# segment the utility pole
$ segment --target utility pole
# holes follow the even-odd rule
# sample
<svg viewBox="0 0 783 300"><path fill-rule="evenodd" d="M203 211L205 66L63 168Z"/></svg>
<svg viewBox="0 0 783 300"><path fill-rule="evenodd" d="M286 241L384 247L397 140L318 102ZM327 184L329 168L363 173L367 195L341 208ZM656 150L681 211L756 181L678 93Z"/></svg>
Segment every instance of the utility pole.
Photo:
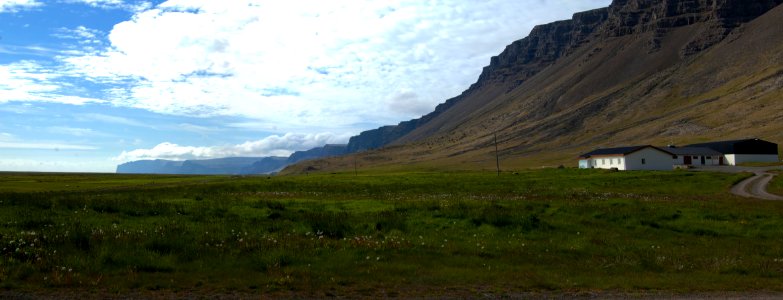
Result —
<svg viewBox="0 0 783 300"><path fill-rule="evenodd" d="M354 166L355 176L358 176L357 159L356 155L354 155Z"/></svg>
<svg viewBox="0 0 783 300"><path fill-rule="evenodd" d="M495 151L496 160L497 176L500 176L499 157L498 152L497 138L497 134L495 131L494 135L494 139Z"/></svg>

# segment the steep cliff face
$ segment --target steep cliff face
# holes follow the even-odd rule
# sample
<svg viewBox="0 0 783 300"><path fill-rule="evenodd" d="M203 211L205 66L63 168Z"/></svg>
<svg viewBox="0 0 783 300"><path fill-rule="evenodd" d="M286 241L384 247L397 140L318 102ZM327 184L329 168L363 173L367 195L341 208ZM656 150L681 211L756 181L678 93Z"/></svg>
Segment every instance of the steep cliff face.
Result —
<svg viewBox="0 0 783 300"><path fill-rule="evenodd" d="M369 165L426 163L427 167L442 163L463 166L494 162L491 152L493 136L497 133L500 152L508 157L537 156L562 164L562 160L592 147L640 143L697 142L704 139L760 137L775 141L777 137L783 138L783 129L778 125L783 118L782 90L783 76L783 0L616 0L607 8L575 14L573 19L535 27L529 36L510 45L486 66L477 82L460 95L439 106L435 112L418 119L366 132L350 141L358 146L364 140L374 140L373 148L382 148L359 155L359 165ZM339 170L340 159L313 163Z"/></svg>
<svg viewBox="0 0 783 300"><path fill-rule="evenodd" d="M745 0L615 0L609 7L609 17L604 32L607 36L615 37L689 25L702 22L712 21L726 28L734 28L755 18L767 12L782 2L778 0L755 0L751 1Z"/></svg>
<svg viewBox="0 0 783 300"><path fill-rule="evenodd" d="M591 37L602 24L607 20L609 9L603 8L575 14L571 20L561 21L535 27L528 36L511 44L499 55L491 58L489 66L484 68L476 83L472 85L470 89L475 89L492 84L503 84L513 79L513 86L517 86L563 56L569 54L572 50L589 41Z"/></svg>
<svg viewBox="0 0 783 300"><path fill-rule="evenodd" d="M682 56L688 56L708 48L724 39L733 29L769 11L783 1L777 0L762 0L756 1L732 0L617 0L609 6L609 18L603 28L603 35L607 37L617 37L629 35L637 35L650 32L655 33L650 42L650 50L657 50L660 46L661 38L665 36L671 29L705 22L709 25L700 32L694 35L690 42L681 50Z"/></svg>

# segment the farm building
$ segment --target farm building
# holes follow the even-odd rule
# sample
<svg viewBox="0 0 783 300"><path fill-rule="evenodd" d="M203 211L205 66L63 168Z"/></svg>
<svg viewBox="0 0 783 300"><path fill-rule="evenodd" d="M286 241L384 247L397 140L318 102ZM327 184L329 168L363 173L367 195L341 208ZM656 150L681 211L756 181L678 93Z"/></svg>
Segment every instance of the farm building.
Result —
<svg viewBox="0 0 783 300"><path fill-rule="evenodd" d="M755 138L751 139L713 142L689 145L685 147L700 147L709 148L722 154L724 158L724 164L729 165L735 165L748 162L779 162L778 151L778 145L774 143Z"/></svg>
<svg viewBox="0 0 783 300"><path fill-rule="evenodd" d="M745 140L725 141L690 145L683 147L668 146L659 148L651 145L600 149L579 156L579 168L594 168L626 170L670 170L677 166L703 166L734 165L749 162L778 162L778 144L758 139L747 139Z"/></svg>
<svg viewBox="0 0 783 300"><path fill-rule="evenodd" d="M598 149L580 156L579 168L594 168L626 170L671 170L673 166L672 161L674 154L663 149L649 145L613 148Z"/></svg>
<svg viewBox="0 0 783 300"><path fill-rule="evenodd" d="M689 166L722 165L724 164L724 158L722 153L706 147L678 147L670 146L664 149L673 154L673 165Z"/></svg>

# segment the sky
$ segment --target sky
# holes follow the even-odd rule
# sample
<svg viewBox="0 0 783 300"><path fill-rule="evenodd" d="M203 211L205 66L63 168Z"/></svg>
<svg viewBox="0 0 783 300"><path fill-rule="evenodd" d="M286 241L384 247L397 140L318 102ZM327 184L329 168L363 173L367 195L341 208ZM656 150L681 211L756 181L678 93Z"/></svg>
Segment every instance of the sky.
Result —
<svg viewBox="0 0 783 300"><path fill-rule="evenodd" d="M611 0L425 0L405 1L319 0L307 1L203 0L138 1L120 0L0 0L0 171L114 172L118 164L141 159L203 159L238 156L250 157L279 156L328 144L346 143L349 137L366 130L415 118L432 111L437 104L461 93L476 81L483 67L510 43L526 36L535 25L570 18L575 12L608 6Z"/></svg>

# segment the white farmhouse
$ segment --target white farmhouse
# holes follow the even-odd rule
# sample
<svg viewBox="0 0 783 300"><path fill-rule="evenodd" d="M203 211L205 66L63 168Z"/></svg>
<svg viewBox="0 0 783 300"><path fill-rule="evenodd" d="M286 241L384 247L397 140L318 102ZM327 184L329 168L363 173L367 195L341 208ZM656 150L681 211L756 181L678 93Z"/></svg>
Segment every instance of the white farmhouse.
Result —
<svg viewBox="0 0 783 300"><path fill-rule="evenodd" d="M649 145L639 146L598 149L580 156L579 167L584 168L618 169L619 170L671 170L673 167L673 160L674 154L663 149Z"/></svg>

